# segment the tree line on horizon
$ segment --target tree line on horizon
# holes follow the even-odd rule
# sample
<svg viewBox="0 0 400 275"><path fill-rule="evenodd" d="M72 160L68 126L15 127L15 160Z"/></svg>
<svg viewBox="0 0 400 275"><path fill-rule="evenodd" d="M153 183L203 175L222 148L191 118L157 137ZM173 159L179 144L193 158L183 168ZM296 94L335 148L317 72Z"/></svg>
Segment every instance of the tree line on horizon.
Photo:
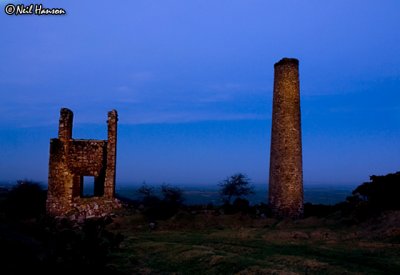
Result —
<svg viewBox="0 0 400 275"><path fill-rule="evenodd" d="M344 213L356 212L361 216L368 216L369 213L376 213L385 210L396 210L400 209L400 200L397 198L400 193L400 171L395 173L391 173L382 176L370 175L370 181L365 182L358 186L352 191L352 195L347 197L346 200L335 205L329 205L305 203L306 216L315 214L319 216L339 210ZM156 218L168 218L179 210L184 204L185 199L183 189L179 187L166 184L162 184L159 188L159 193L157 188L149 185L144 182L136 191L139 197L139 200L126 199L128 203L133 203L137 206L141 206L145 213ZM29 180L19 180L15 186L10 191L2 190L2 193L6 194L7 199L2 201L5 206L6 213L10 216L27 217L31 217L45 214L45 208L46 192L39 183ZM219 188L219 195L222 203L221 207L229 213L249 208L250 204L246 197L254 193L254 185L251 184L251 180L243 173L236 173L223 180L218 184ZM157 214L158 211L163 214Z"/></svg>

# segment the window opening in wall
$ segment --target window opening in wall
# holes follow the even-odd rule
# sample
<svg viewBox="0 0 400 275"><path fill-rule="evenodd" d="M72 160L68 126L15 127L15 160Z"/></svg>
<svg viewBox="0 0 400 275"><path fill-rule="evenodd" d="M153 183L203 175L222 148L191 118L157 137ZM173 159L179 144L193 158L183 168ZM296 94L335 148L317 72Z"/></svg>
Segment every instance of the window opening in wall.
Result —
<svg viewBox="0 0 400 275"><path fill-rule="evenodd" d="M82 183L81 193L81 197L92 197L95 195L94 190L94 177L92 176L84 176L83 175L81 185Z"/></svg>

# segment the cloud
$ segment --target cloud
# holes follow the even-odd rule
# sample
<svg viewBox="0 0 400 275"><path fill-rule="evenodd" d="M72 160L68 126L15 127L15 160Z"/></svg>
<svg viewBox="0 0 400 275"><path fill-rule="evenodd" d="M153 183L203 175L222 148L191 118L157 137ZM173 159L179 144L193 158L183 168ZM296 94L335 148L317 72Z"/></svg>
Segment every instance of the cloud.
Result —
<svg viewBox="0 0 400 275"><path fill-rule="evenodd" d="M266 115L262 115L251 113L243 113L239 114L227 113L220 112L222 113L196 112L150 112L146 114L142 113L138 114L123 114L126 116L119 121L123 124L159 124L166 123L185 123L207 121L224 121L247 120L266 120L270 118Z"/></svg>

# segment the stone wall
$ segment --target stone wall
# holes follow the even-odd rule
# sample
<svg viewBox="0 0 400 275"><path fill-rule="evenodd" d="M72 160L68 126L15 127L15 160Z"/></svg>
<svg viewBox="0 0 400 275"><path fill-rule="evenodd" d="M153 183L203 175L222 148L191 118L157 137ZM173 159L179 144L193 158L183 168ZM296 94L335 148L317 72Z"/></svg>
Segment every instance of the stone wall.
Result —
<svg viewBox="0 0 400 275"><path fill-rule="evenodd" d="M82 218L84 216L100 216L109 213L114 209L120 207L119 201L114 198L115 188L116 148L117 141L116 140L118 115L115 110L108 113L108 140L94 140L72 139L72 132L73 112L63 107L60 112L59 133L59 137L50 140L49 176L48 183L47 211L49 215L57 216L70 216ZM92 198L87 198L83 196L83 176L94 176L94 189Z"/></svg>
<svg viewBox="0 0 400 275"><path fill-rule="evenodd" d="M274 216L281 218L299 218L303 216L303 191L302 158L301 125L300 102L299 75L298 68L299 63L297 59L284 58L274 65L275 70L274 81L273 105L272 124L269 186L269 202Z"/></svg>
<svg viewBox="0 0 400 275"><path fill-rule="evenodd" d="M104 169L106 164L104 156L107 152L107 141L99 140L71 140L70 142L67 163L69 168L72 172L76 174L87 175L99 176Z"/></svg>

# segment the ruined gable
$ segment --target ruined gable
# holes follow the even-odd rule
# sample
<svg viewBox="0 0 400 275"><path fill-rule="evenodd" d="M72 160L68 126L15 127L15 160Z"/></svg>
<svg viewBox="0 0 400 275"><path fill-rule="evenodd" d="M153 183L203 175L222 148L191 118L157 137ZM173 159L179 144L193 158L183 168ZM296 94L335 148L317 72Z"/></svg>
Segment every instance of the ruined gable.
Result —
<svg viewBox="0 0 400 275"><path fill-rule="evenodd" d="M48 181L47 212L53 216L60 216L67 215L79 217L103 216L110 213L116 208L120 208L120 203L115 197L115 180L116 158L117 132L117 124L118 118L117 111L113 110L108 113L108 140L94 140L72 139L73 118L73 114L71 110L62 107L60 112L60 116L58 137L50 140L49 176ZM89 197L84 197L84 177L94 177L93 192L93 196Z"/></svg>

